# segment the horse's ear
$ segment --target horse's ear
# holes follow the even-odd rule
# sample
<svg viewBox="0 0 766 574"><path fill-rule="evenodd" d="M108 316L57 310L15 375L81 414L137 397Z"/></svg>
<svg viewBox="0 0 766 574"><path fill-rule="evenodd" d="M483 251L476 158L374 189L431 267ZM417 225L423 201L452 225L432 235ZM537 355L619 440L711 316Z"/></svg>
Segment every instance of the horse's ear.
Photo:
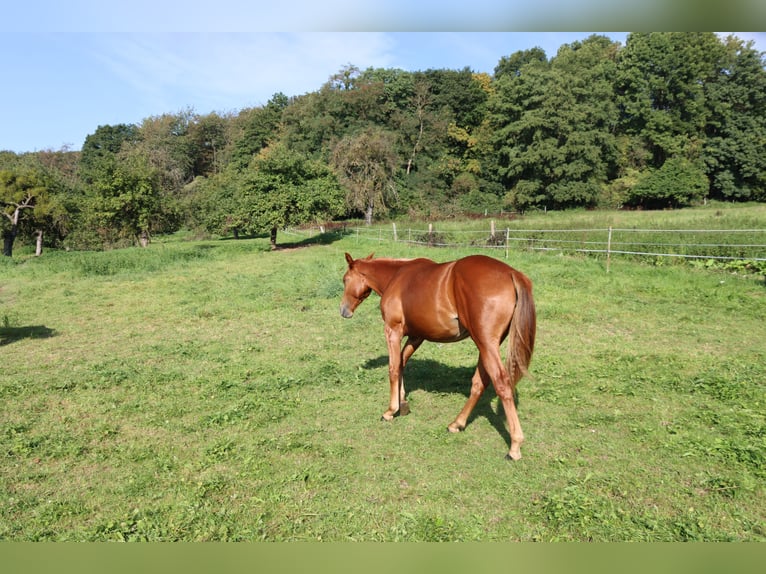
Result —
<svg viewBox="0 0 766 574"><path fill-rule="evenodd" d="M352 257L349 253L346 252L345 255L346 260L349 266L350 267L351 267L354 261Z"/></svg>
<svg viewBox="0 0 766 574"><path fill-rule="evenodd" d="M365 258L367 260L371 260L373 258L374 254L375 253L372 253Z"/></svg>

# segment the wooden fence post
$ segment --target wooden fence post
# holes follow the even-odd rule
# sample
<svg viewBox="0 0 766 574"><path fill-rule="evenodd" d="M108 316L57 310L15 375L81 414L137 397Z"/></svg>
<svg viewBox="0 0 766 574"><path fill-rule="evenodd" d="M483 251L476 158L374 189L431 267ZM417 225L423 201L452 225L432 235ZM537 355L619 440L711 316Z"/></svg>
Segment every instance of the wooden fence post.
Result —
<svg viewBox="0 0 766 574"><path fill-rule="evenodd" d="M612 237L612 227L610 226L608 230L607 253L607 259L606 272L609 273L610 271L611 245Z"/></svg>

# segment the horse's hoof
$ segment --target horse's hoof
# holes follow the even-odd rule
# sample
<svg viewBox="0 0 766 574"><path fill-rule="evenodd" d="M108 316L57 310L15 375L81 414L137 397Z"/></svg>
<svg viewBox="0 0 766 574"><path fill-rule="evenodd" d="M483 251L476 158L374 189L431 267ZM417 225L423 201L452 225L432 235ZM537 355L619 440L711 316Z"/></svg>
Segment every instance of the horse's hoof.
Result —
<svg viewBox="0 0 766 574"><path fill-rule="evenodd" d="M514 459L509 453L505 455L505 459L508 461L514 462L520 459Z"/></svg>
<svg viewBox="0 0 766 574"><path fill-rule="evenodd" d="M458 426L452 427L454 426L448 426L447 428L448 432L453 433L459 433L464 431L466 429L463 427Z"/></svg>
<svg viewBox="0 0 766 574"><path fill-rule="evenodd" d="M399 409L398 414L400 416L405 416L411 413L410 408L407 402L402 402Z"/></svg>

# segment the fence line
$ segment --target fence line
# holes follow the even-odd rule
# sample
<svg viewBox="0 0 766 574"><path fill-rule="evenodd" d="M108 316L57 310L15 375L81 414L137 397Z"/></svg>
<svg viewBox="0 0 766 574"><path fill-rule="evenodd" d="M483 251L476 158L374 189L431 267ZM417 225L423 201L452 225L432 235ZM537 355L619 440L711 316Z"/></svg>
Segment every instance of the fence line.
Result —
<svg viewBox="0 0 766 574"><path fill-rule="evenodd" d="M442 231L435 229L433 223L426 229L411 228L397 229L395 222L388 231L383 227L344 227L335 231L355 236L357 240L374 241L378 243L391 242L434 247L463 247L494 250L503 249L507 259L512 246L535 251L553 251L607 255L607 271L612 255L617 255L736 261L766 261L766 229L645 229L623 228L537 229L525 229L497 228L493 220L488 230L449 229ZM707 236L704 242L670 242L644 241L623 237L615 239L617 235L662 234L703 234ZM746 243L714 243L708 238L721 234L750 234L756 236ZM324 227L314 227L307 230L289 230L296 235L326 231ZM555 233L562 234L564 238L549 237ZM464 240L472 235L474 240ZM677 251L693 251L687 253Z"/></svg>

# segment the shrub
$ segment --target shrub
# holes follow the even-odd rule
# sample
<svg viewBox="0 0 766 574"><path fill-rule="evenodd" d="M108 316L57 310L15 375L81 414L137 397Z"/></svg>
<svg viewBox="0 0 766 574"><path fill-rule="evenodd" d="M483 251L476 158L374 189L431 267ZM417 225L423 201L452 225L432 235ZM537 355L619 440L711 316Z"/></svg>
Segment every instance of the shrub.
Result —
<svg viewBox="0 0 766 574"><path fill-rule="evenodd" d="M654 170L643 176L628 192L626 204L633 206L654 209L672 208L687 206L702 199L707 195L709 188L709 183L706 175L700 166L688 160L680 158L673 158L666 161L658 170Z"/></svg>

